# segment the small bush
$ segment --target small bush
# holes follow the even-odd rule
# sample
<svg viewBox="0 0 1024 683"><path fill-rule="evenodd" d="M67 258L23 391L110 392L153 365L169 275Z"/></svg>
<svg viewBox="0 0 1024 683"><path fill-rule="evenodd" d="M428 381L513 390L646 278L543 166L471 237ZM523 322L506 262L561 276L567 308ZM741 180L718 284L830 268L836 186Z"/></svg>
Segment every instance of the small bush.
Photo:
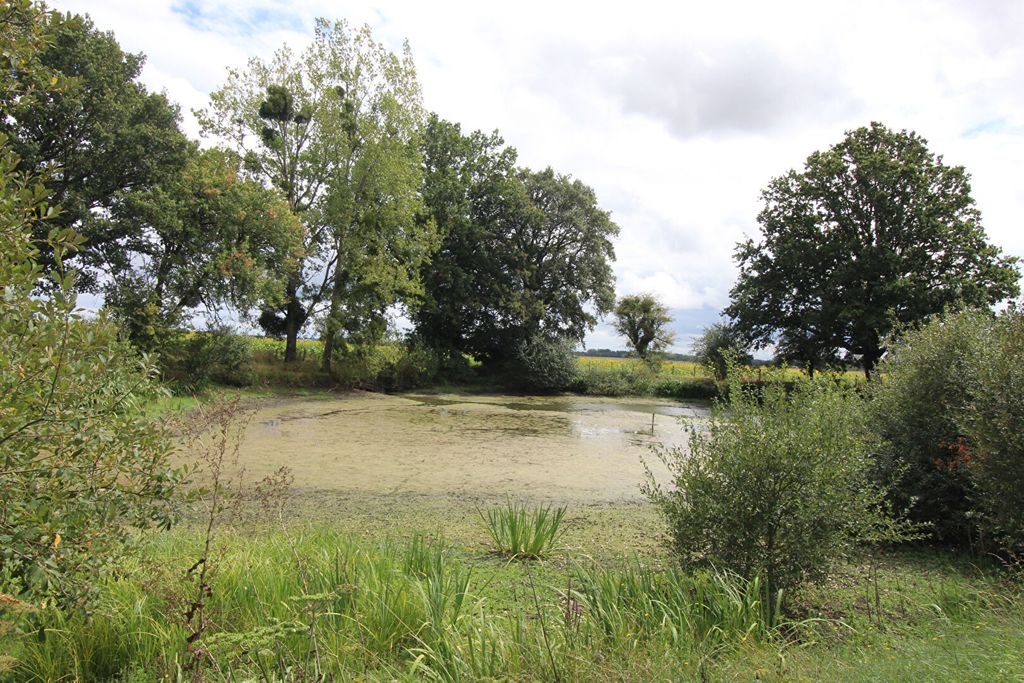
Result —
<svg viewBox="0 0 1024 683"><path fill-rule="evenodd" d="M786 592L825 577L833 563L853 549L855 541L887 528L889 522L880 512L883 492L869 481L872 462L860 396L828 378L798 382L789 393L780 383L770 383L759 390L742 386L734 369L729 375L729 398L716 406L707 425L692 427L688 449L664 449L659 456L671 472L671 482L665 487L649 474L644 489L667 521L674 547L685 567L712 567L736 573L747 580L761 579L767 606L779 589Z"/></svg>
<svg viewBox="0 0 1024 683"><path fill-rule="evenodd" d="M577 380L571 388L578 393L590 395L615 397L626 396L649 395L657 374L651 365L638 361L630 361L604 365L588 363L580 368Z"/></svg>
<svg viewBox="0 0 1024 683"><path fill-rule="evenodd" d="M513 559L535 559L543 557L555 549L564 531L561 526L566 510L565 506L554 508L550 505L531 508L509 501L505 506L480 512L481 520L495 545L497 553Z"/></svg>
<svg viewBox="0 0 1024 683"><path fill-rule="evenodd" d="M432 348L420 342L415 341L398 347L398 353L381 369L376 382L387 391L402 391L426 386L435 380L439 373L442 366L442 359L439 353Z"/></svg>
<svg viewBox="0 0 1024 683"><path fill-rule="evenodd" d="M666 379L657 382L654 387L654 395L664 398L670 398L680 400L690 399L709 400L717 398L721 395L717 382L707 378L698 378L691 380L680 380Z"/></svg>
<svg viewBox="0 0 1024 683"><path fill-rule="evenodd" d="M576 381L578 374L578 363L574 353L575 341L565 338L552 338L539 334L519 343L514 349L509 370L511 383L520 389L546 393L566 390Z"/></svg>
<svg viewBox="0 0 1024 683"><path fill-rule="evenodd" d="M215 328L206 332L199 332L182 335L165 352L162 361L164 377L177 393L194 393L202 390L211 384L221 384L239 387L248 386L254 382L252 346L248 337L235 334L228 328Z"/></svg>

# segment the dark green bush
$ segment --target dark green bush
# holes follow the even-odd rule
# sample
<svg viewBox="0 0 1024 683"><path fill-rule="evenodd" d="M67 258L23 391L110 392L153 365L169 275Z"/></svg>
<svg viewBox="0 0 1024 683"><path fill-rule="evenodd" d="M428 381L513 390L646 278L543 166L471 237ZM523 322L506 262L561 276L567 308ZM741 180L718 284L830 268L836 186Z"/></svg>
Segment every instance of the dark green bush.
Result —
<svg viewBox="0 0 1024 683"><path fill-rule="evenodd" d="M654 395L664 398L670 398L680 400L692 399L707 400L718 398L720 394L719 387L715 381L709 378L695 378L686 381L667 379L658 381L654 386Z"/></svg>
<svg viewBox="0 0 1024 683"><path fill-rule="evenodd" d="M441 369L443 360L440 354L432 348L420 342L414 341L408 344L398 347L399 352L382 367L376 382L384 389L388 391L403 391L426 386L435 380Z"/></svg>
<svg viewBox="0 0 1024 683"><path fill-rule="evenodd" d="M162 360L164 378L176 393L193 393L202 390L211 384L220 384L241 387L250 385L254 382L253 367L253 350L248 337L235 334L227 328L216 328L210 331L191 333L177 336L175 341L168 344Z"/></svg>
<svg viewBox="0 0 1024 683"><path fill-rule="evenodd" d="M946 543L969 544L977 529L973 513L974 481L960 459L959 451L964 439L963 424L966 410L972 400L976 359L993 317L988 312L966 312L941 317L918 329L906 331L890 348L871 387L872 402L869 415L874 429L882 439L878 455L878 476L891 490L891 501L896 509L906 509L910 519L929 524L936 539Z"/></svg>
<svg viewBox="0 0 1024 683"><path fill-rule="evenodd" d="M958 459L967 469L975 483L978 520L981 529L1003 549L1016 553L1024 552L1024 312L1012 306L994 322L987 337L975 356L973 396L967 407L963 421L967 444L958 451Z"/></svg>
<svg viewBox="0 0 1024 683"><path fill-rule="evenodd" d="M579 370L575 351L575 341L565 338L554 338L539 334L519 343L514 349L508 368L508 381L518 389L545 393L563 391L571 387L577 379Z"/></svg>

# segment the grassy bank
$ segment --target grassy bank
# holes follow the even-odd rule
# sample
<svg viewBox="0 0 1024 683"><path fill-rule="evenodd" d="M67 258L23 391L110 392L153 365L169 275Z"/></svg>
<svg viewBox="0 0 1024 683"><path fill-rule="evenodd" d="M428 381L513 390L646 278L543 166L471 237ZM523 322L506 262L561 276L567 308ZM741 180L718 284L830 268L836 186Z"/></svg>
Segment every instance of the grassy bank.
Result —
<svg viewBox="0 0 1024 683"><path fill-rule="evenodd" d="M424 349L411 350L398 345L382 345L351 352L338 358L330 375L321 371L322 342L312 340L299 340L296 361L284 362L285 345L283 340L238 335L228 337L230 343L196 344L200 357L186 363L186 367L199 366L209 369L211 384L241 387L310 389L355 388L379 391L399 391L413 389L456 389L460 391L508 391L511 385L521 390L512 378L505 377L500 371L490 371L468 358L453 364ZM703 366L692 362L667 361L655 367L630 359L584 357L577 358L578 374L568 391L582 395L620 397L627 396L706 400L718 396L718 386ZM186 381L180 385L181 393L190 393L196 388ZM760 371L751 369L750 378L756 379ZM173 371L169 376L175 387Z"/></svg>
<svg viewBox="0 0 1024 683"><path fill-rule="evenodd" d="M433 498L408 500L350 497L298 507L284 527L253 521L217 529L201 620L185 618L200 589L190 569L201 556L203 533L192 524L157 537L107 579L98 611L89 619L48 609L31 615L40 628L15 641L10 653L20 662L5 680L160 680L191 675L196 664L210 680L313 680L316 672L338 679L539 680L1013 680L1024 668L1024 625L1020 588L998 570L933 550L886 553L846 567L827 585L798 597L798 609L778 624L763 624L760 592L734 577L712 573L689 575L678 572L656 542L659 525L647 505L595 506L568 510L561 550L540 561L511 561L495 555L474 502ZM322 518L312 522L307 515L315 506Z"/></svg>
<svg viewBox="0 0 1024 683"><path fill-rule="evenodd" d="M338 358L330 375L321 372L322 343L314 340L298 340L297 361L289 363L284 362L285 341L258 337L236 336L235 357L225 364L232 369L219 375L218 383L238 386L323 389L328 388L357 388L378 391L394 391L443 388L464 391L508 391L511 387L521 389L512 378L504 377L501 372L489 371L473 360L464 358L453 364L424 349L408 349L399 345L382 345L353 351ZM619 397L631 396L685 400L709 400L719 396L720 386L703 365L686 361L667 361L651 366L633 359L581 356L576 359L578 374L567 390L580 395ZM757 382L769 371L762 368L750 368L745 374L744 381ZM804 374L797 369L777 370L775 375L796 380ZM862 374L850 371L843 374L850 381L861 381Z"/></svg>

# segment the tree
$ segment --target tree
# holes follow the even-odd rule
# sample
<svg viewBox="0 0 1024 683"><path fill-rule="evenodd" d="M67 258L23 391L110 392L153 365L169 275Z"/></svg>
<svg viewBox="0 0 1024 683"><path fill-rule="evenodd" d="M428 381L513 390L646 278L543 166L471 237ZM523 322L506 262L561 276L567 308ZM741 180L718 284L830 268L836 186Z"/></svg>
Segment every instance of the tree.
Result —
<svg viewBox="0 0 1024 683"><path fill-rule="evenodd" d="M716 380L721 381L725 379L730 362L742 364L750 363L752 358L745 350L744 340L738 330L733 326L723 323L714 323L703 330L702 334L693 340L691 351L697 361L708 369Z"/></svg>
<svg viewBox="0 0 1024 683"><path fill-rule="evenodd" d="M267 62L253 58L245 71L230 71L226 84L212 95L210 108L197 113L204 130L230 142L245 159L247 172L283 193L290 210L305 226L303 255L285 280L283 306L267 306L261 319L267 327L284 330L287 361L296 360L296 335L325 302L329 306L324 324L325 351L324 366L329 369L332 348L338 331L367 319L375 319L401 295L416 293L421 260L430 253L434 229L418 210L419 163L416 133L422 116L421 97L408 44L400 57L373 40L368 26L353 32L344 21L331 24L319 18L312 44L300 57L284 46Z"/></svg>
<svg viewBox="0 0 1024 683"><path fill-rule="evenodd" d="M301 255L302 227L278 193L240 175L240 160L231 152L214 149L194 153L182 171L159 186L133 193L114 214L120 224L129 227L122 251L108 264L114 280L105 288L105 303L114 310L138 348L155 351L190 314L201 307L211 312L228 305L245 312L261 301L274 301L283 298L281 282Z"/></svg>
<svg viewBox="0 0 1024 683"><path fill-rule="evenodd" d="M515 177L516 150L507 146L497 132L488 135L478 131L463 136L460 126L431 114L425 127L422 144L424 200L439 229L441 244L430 265L421 272L426 292L412 312L417 334L436 347L457 352L469 351L483 355L482 349L491 348L499 334L495 303L497 289L502 276L500 255L493 250L492 241L501 207L514 203L521 194L521 185Z"/></svg>
<svg viewBox="0 0 1024 683"><path fill-rule="evenodd" d="M666 307L649 294L628 295L620 299L614 310L615 319L614 326L617 333L627 338L629 346L638 357L646 362L653 362L657 354L670 346L675 341L675 334L666 328L673 321Z"/></svg>
<svg viewBox="0 0 1024 683"><path fill-rule="evenodd" d="M136 192L147 191L180 171L189 152L189 143L178 127L179 112L163 95L150 93L136 81L144 64L144 56L124 53L111 33L98 31L87 17L47 13L43 19L51 39L41 46L36 61L59 81L60 89L34 87L35 97L20 97L4 102L0 131L6 134L23 173L44 172L52 201L63 209L47 226L36 229L73 228L87 240L76 255L69 255L80 269L79 288L99 290L111 259L116 259L133 228L113 216L124 216L123 206ZM18 70L13 75L21 88L31 87L33 77L30 71ZM33 235L45 254L45 231Z"/></svg>
<svg viewBox="0 0 1024 683"><path fill-rule="evenodd" d="M615 257L611 240L619 231L606 212L598 208L595 192L580 181L551 171L515 170L515 152L495 133L462 135L458 125L432 117L424 135L424 198L441 232L441 246L424 275L425 297L412 314L418 333L433 344L491 360L507 360L522 343L540 334L551 338L564 337L578 341L596 324L596 316L609 312L614 305L613 276L609 262Z"/></svg>
<svg viewBox="0 0 1024 683"><path fill-rule="evenodd" d="M911 324L954 305L986 306L1019 292L1016 257L1007 257L987 241L964 167L947 165L928 150L925 140L911 131L894 132L875 122L867 127L848 132L843 142L807 158L803 172L792 171L772 180L763 194L764 208L757 218L764 235L759 243L750 239L738 245L735 255L741 270L726 311L750 343L763 348L783 334L784 345L804 364L828 359L837 348L858 359L869 376L885 350L883 341L895 323Z"/></svg>

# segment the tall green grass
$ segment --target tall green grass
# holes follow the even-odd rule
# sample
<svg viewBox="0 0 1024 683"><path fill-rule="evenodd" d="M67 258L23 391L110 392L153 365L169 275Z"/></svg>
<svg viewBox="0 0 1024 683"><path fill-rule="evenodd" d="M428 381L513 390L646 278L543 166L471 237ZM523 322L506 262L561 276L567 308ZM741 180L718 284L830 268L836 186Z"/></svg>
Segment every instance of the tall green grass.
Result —
<svg viewBox="0 0 1024 683"><path fill-rule="evenodd" d="M193 588L185 576L196 548L196 537L176 533L147 550L145 560L125 566L103 586L99 608L89 616L47 608L12 643L17 665L4 681L114 680L149 681L194 677L196 668L205 680L314 680L316 676L391 680L410 676L447 681L530 679L594 680L614 671L627 671L636 656L655 659L670 651L674 659L689 652L739 643L746 637L771 638L772 628L760 620L759 591L727 575L687 576L677 572L653 572L638 565L620 571L577 567L565 591L531 577L526 597L511 608L489 604L487 585L476 586L468 564L444 544L418 535L408 542L368 544L320 528L287 536L280 533L233 539L213 556L205 625L190 651L183 615Z"/></svg>
<svg viewBox="0 0 1024 683"><path fill-rule="evenodd" d="M557 548L564 532L562 524L566 511L565 506L557 507L546 505L531 507L508 500L505 505L478 512L481 520L495 547L495 552L511 559L538 559L548 555Z"/></svg>

